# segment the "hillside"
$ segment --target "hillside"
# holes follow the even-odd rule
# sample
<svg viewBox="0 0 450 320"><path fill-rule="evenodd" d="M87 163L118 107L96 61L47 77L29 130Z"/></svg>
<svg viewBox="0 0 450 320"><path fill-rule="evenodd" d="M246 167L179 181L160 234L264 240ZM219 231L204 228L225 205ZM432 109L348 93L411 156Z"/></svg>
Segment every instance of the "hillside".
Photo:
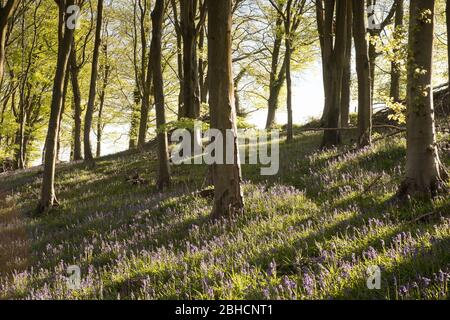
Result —
<svg viewBox="0 0 450 320"><path fill-rule="evenodd" d="M126 153L100 159L93 170L80 163L60 165L56 184L61 205L45 216L36 219L30 214L37 203L42 173L40 168L0 175L0 298L54 299L268 299L450 299L450 198L439 198L430 204L413 202L400 207L391 206L389 201L401 180L404 169L405 141L401 134L379 140L372 149L344 153L349 147L318 152L320 133L299 133L291 145L282 144L280 152L281 163L280 174L272 178L260 177L258 167L245 165L243 169L245 198L245 214L225 222L210 220L211 202L206 192L202 193L207 168L202 166L173 166L174 185L167 193L159 193L153 188L157 161L153 153ZM81 266L82 290L68 291L66 284L66 270L69 265ZM366 269L373 264L381 267L381 290L368 290ZM441 134L443 162L450 168L449 134Z"/></svg>

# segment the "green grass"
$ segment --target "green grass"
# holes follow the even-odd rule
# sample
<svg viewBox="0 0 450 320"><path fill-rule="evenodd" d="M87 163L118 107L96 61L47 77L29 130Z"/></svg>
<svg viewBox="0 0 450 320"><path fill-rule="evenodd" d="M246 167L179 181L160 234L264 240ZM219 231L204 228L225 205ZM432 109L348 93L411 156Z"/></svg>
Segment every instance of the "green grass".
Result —
<svg viewBox="0 0 450 320"><path fill-rule="evenodd" d="M280 151L281 166L279 175L272 177L260 177L258 167L247 165L243 167L245 202L245 213L231 220L214 222L210 219L211 199L199 197L197 191L202 188L207 170L204 166L173 166L173 187L163 194L155 191L156 161L153 153L109 156L98 161L94 170L77 163L58 167L56 187L61 205L39 219L29 215L36 205L42 174L36 169L0 176L0 237L0 298L61 299L370 299L450 299L450 198L442 197L430 202L412 202L402 207L392 207L387 202L395 193L403 175L405 158L405 140L400 136L377 142L372 148L338 156L350 146L319 152L320 134L299 134L291 145L282 143ZM82 289L71 292L66 285L66 270L69 265L79 265L82 270ZM374 264L381 268L381 290L369 290L366 285L367 268ZM126 180L137 172L149 183L144 185L134 185ZM450 155L444 150L442 156L445 164L450 167ZM449 141L449 135L440 135L441 141ZM429 212L436 213L421 219L416 219Z"/></svg>

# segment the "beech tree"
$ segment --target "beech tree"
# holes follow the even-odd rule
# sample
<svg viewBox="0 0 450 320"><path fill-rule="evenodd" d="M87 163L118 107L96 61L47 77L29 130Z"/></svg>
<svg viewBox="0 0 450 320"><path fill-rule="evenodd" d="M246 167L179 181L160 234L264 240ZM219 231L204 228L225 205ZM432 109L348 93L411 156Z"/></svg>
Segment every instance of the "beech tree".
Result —
<svg viewBox="0 0 450 320"><path fill-rule="evenodd" d="M8 22L17 7L19 3L19 0L8 0L4 6L3 4L3 0L0 4L1 5L0 9L0 85L3 81L4 67L5 57L6 45L8 26Z"/></svg>
<svg viewBox="0 0 450 320"><path fill-rule="evenodd" d="M371 144L372 126L372 107L370 71L369 55L367 39L367 29L365 16L366 11L364 2L357 0L353 0L353 28L356 57L356 66L358 82L358 140L359 146L365 146Z"/></svg>
<svg viewBox="0 0 450 320"><path fill-rule="evenodd" d="M400 95L400 77L401 79L400 63L395 60L391 62L390 96L394 102L401 102ZM396 5L395 19L395 23L394 38L398 40L402 38L404 32L403 28L404 12L404 0L397 0ZM398 53L398 49L394 49L394 57Z"/></svg>
<svg viewBox="0 0 450 320"><path fill-rule="evenodd" d="M67 8L75 4L75 0L61 0L57 3L59 8L58 35L59 33L58 47L58 55L52 95L50 116L46 141L45 157L43 178L40 201L37 210L38 213L43 213L58 203L56 197L54 184L57 154L57 141L62 107L64 95L64 86L66 74L74 33L74 29L69 27L68 20L71 15L67 12Z"/></svg>
<svg viewBox="0 0 450 320"><path fill-rule="evenodd" d="M192 0L181 0L180 3L180 23L183 42L183 106L181 109L181 117L195 119L200 116L200 96L199 75L199 71L197 49L198 38L206 17L206 1ZM196 17L199 6L199 22L196 24Z"/></svg>
<svg viewBox="0 0 450 320"><path fill-rule="evenodd" d="M327 80L326 90L325 109L324 114L326 127L336 129L334 130L325 130L322 145L326 147L338 145L341 141L339 129L340 123L340 114L341 102L342 82L344 70L348 22L347 24L348 2L345 0L336 0L336 33L334 45L330 50L330 45L333 45L333 40L327 36L325 54L330 56L325 60L326 64L327 77L332 77ZM331 31L330 23L332 24L334 9L333 1L327 0L325 10L325 23L327 27L323 33L327 33Z"/></svg>
<svg viewBox="0 0 450 320"><path fill-rule="evenodd" d="M97 6L96 29L93 56L91 73L91 77L88 102L85 116L84 129L84 153L85 161L93 161L93 156L90 135L91 134L93 118L96 95L97 81L98 75L98 67L99 53L101 42L101 38L103 14L103 0L98 0Z"/></svg>
<svg viewBox="0 0 450 320"><path fill-rule="evenodd" d="M432 66L433 60L433 55L435 16L435 0L411 0L410 5L409 32L409 44L407 98L407 142L406 175L398 193L399 197L412 196L424 196L429 198L436 195L443 183L448 177L441 164L436 143L435 117L433 103L433 86L432 82L433 70Z"/></svg>
<svg viewBox="0 0 450 320"><path fill-rule="evenodd" d="M216 164L212 165L212 169L214 185L214 200L213 217L220 217L229 216L243 211L243 197L241 189L241 173L238 150L236 116L233 90L232 51L231 52L232 40L231 34L232 30L232 0L207 0L208 14L208 58L209 66L208 71L209 89L210 91L209 98L211 121L211 128L220 130L224 138L227 136L226 131L231 129L234 133L233 140L233 155L227 155L224 149L224 163L228 156L234 159L234 164Z"/></svg>
<svg viewBox="0 0 450 320"><path fill-rule="evenodd" d="M165 0L156 0L155 6L151 16L152 18L152 38L150 50L150 59L149 63L153 76L153 81L156 110L158 150L158 157L159 167L157 183L157 188L161 190L170 185L170 172L168 148L168 139L166 130L164 87L162 69L162 28L164 19L165 7Z"/></svg>

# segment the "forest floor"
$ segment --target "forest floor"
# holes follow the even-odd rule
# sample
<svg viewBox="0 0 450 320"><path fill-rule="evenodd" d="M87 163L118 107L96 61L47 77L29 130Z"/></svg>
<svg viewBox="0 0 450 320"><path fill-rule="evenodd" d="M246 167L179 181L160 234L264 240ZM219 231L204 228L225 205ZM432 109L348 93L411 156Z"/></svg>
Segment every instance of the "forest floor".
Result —
<svg viewBox="0 0 450 320"><path fill-rule="evenodd" d="M404 172L405 154L405 138L399 135L380 140L370 149L345 153L349 145L327 151L318 151L321 135L317 133L298 133L293 143L280 145L281 172L275 177L261 177L257 166L244 165L245 214L226 222L210 220L211 200L200 195L207 170L204 166L173 166L173 187L166 194L155 191L156 156L152 153L114 155L98 160L93 170L80 163L59 166L57 174L57 191L61 205L42 217L37 218L30 215L38 199L42 173L40 168L0 175L0 299L312 299L450 299L450 197L441 197L426 203L413 201L401 207L392 206L388 200L395 194ZM67 286L67 267L74 264L81 268L81 288L70 291ZM378 265L381 270L381 290L367 288L367 268ZM450 168L449 134L440 134L442 161ZM352 137L348 133L345 138L348 143Z"/></svg>

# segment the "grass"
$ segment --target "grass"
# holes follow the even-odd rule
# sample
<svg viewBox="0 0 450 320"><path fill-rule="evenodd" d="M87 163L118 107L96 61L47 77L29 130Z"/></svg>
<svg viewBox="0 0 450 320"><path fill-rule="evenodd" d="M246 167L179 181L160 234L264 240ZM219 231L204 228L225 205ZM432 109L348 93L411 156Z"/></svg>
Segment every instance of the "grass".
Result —
<svg viewBox="0 0 450 320"><path fill-rule="evenodd" d="M386 202L396 191L404 173L405 139L399 136L377 142L372 148L340 155L347 147L319 152L320 134L298 134L293 144L281 144L280 153L281 165L279 175L272 177L260 177L258 167L249 165L243 167L245 202L245 214L227 221L210 220L211 200L198 195L208 170L203 166L173 166L174 186L164 194L155 191L156 161L154 153L116 155L100 159L93 170L79 163L62 165L58 170L56 187L61 206L42 217L36 218L27 214L36 206L41 180L41 172L36 169L0 176L0 298L7 299L450 299L450 198L442 197L430 202L412 202L402 207L392 207ZM82 281L80 290L68 290L66 269L71 265L81 266ZM368 267L378 265L381 270L381 290L369 290L366 285ZM137 172L149 183L135 186L127 180ZM449 151L441 151L444 163L450 167ZM441 141L449 141L449 135L440 135ZM418 219L431 211L435 214Z"/></svg>

